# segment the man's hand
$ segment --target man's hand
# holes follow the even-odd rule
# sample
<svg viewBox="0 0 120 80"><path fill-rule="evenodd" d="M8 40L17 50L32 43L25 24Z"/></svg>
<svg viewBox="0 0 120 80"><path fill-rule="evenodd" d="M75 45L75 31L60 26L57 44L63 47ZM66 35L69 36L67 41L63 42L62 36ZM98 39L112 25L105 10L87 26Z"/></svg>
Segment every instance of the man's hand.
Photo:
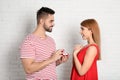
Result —
<svg viewBox="0 0 120 80"><path fill-rule="evenodd" d="M55 53L54 52L50 58L52 61L53 59L53 63L54 62L60 59L62 56L63 49L61 49L57 50Z"/></svg>
<svg viewBox="0 0 120 80"><path fill-rule="evenodd" d="M69 56L70 55L63 55L60 60L61 60L61 63L66 62L68 60Z"/></svg>
<svg viewBox="0 0 120 80"><path fill-rule="evenodd" d="M60 59L56 61L56 66L60 65L62 63L67 61L69 57L68 55L63 55Z"/></svg>

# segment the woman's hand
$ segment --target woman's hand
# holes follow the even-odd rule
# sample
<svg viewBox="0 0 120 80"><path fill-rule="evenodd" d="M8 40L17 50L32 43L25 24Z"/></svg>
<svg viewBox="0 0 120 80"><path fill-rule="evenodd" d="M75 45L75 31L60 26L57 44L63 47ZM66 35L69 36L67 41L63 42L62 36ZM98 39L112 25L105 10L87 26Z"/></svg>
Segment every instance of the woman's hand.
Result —
<svg viewBox="0 0 120 80"><path fill-rule="evenodd" d="M79 51L80 51L83 46L79 44L78 44L76 45L75 46L73 51L73 55L77 55Z"/></svg>

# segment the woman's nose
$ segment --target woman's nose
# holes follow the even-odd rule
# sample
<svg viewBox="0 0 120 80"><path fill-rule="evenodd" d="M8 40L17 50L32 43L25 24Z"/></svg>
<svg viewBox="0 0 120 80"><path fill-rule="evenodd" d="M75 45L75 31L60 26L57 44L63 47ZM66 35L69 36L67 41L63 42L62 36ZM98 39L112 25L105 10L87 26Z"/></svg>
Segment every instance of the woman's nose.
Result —
<svg viewBox="0 0 120 80"><path fill-rule="evenodd" d="M82 34L82 30L80 30L80 34Z"/></svg>

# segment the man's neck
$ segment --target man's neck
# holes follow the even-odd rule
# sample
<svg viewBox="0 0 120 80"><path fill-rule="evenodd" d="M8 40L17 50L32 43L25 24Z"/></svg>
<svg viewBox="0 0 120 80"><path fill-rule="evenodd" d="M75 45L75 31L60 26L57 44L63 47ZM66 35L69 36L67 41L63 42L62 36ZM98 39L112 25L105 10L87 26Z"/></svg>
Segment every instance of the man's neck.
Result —
<svg viewBox="0 0 120 80"><path fill-rule="evenodd" d="M37 26L36 30L32 33L37 36L42 38L46 38L46 34L44 29L42 28L44 27L38 26Z"/></svg>

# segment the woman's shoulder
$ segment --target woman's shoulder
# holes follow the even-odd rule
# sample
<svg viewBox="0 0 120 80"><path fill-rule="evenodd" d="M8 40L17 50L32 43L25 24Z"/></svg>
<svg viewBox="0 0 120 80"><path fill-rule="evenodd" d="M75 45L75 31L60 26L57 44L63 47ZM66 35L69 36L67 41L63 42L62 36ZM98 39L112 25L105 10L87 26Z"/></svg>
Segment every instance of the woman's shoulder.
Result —
<svg viewBox="0 0 120 80"><path fill-rule="evenodd" d="M88 50L88 49L91 50L91 49L94 50L92 49L97 50L99 49L97 44L93 43L95 44L88 44L83 47L83 49Z"/></svg>
<svg viewBox="0 0 120 80"><path fill-rule="evenodd" d="M91 44L88 44L87 48L88 46L88 48L93 47L99 48L97 47L99 46L95 43Z"/></svg>
<svg viewBox="0 0 120 80"><path fill-rule="evenodd" d="M89 44L87 48L87 51L90 52L96 52L94 53L98 52L97 53L99 52L99 48L97 44Z"/></svg>

